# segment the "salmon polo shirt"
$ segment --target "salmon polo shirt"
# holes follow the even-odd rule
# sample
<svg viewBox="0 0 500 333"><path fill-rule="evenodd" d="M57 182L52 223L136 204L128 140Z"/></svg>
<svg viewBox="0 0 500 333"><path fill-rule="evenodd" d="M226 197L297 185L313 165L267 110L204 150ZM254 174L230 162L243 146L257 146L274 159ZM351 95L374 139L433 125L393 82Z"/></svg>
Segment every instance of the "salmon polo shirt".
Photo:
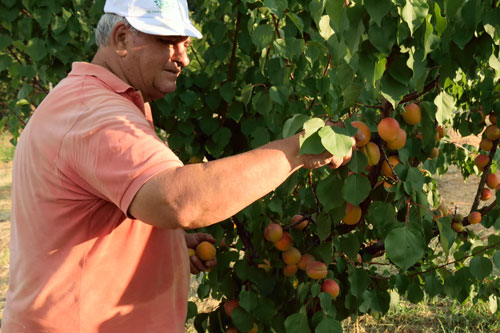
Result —
<svg viewBox="0 0 500 333"><path fill-rule="evenodd" d="M190 272L188 255L183 229L161 229L127 217L127 211L132 200L142 185L159 172L168 168L182 166L181 160L155 135L149 104L145 104L140 94L105 68L87 63L74 63L71 72L48 95L40 105L21 134L15 153L12 190L12 209L10 278L5 309L2 320L2 333L21 332L116 332L125 333L184 332Z"/></svg>

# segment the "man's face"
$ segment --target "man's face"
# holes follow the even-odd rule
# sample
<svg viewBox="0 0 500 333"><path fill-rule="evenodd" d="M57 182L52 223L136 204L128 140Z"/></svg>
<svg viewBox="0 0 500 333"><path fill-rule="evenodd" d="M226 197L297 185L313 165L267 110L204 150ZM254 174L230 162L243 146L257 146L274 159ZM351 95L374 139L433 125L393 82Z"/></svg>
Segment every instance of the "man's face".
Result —
<svg viewBox="0 0 500 333"><path fill-rule="evenodd" d="M123 67L124 73L129 84L142 93L145 101L149 101L163 98L165 94L173 92L176 88L176 81L181 72L181 69L189 64L189 58L187 54L187 49L190 44L190 38L183 36L162 36L150 35L138 32L130 32L127 39L127 54L123 59Z"/></svg>

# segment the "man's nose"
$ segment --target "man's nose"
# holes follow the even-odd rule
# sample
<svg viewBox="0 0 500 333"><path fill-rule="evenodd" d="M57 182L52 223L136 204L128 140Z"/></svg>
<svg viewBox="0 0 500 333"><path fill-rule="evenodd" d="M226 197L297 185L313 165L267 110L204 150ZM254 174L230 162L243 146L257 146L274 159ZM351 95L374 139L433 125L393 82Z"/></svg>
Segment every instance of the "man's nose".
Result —
<svg viewBox="0 0 500 333"><path fill-rule="evenodd" d="M181 67L185 67L189 65L190 61L189 57L187 53L187 46L183 43L179 43L174 46L174 48L173 61L177 62Z"/></svg>

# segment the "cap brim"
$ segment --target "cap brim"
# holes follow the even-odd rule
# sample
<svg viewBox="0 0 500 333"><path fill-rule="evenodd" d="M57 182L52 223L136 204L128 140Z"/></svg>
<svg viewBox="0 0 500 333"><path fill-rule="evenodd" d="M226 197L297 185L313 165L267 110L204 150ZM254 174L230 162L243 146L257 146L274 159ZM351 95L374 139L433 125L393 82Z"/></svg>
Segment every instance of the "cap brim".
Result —
<svg viewBox="0 0 500 333"><path fill-rule="evenodd" d="M143 18L133 17L126 17L127 21L136 29L142 32L147 34L167 36L188 36L196 38L202 38L202 34L189 22L187 22L180 20L174 23L172 22L168 24L156 18L141 17Z"/></svg>

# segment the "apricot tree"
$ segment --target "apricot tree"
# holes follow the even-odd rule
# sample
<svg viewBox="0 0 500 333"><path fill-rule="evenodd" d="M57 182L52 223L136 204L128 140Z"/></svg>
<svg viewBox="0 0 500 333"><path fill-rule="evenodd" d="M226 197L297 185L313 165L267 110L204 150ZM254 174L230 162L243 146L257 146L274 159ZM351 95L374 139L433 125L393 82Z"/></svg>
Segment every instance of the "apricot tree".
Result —
<svg viewBox="0 0 500 333"><path fill-rule="evenodd" d="M310 172L301 170L290 177L283 185L228 220L205 229L226 245L217 249L218 266L205 275L197 291L200 299L210 296L222 302L212 313L200 313L192 302L188 313L198 331L231 331L324 332L341 331L340 321L364 314L380 316L388 311L391 298L398 294L417 304L426 296L489 302L491 311L498 315L500 291L500 211L495 198L499 183L492 175L497 171L500 103L500 9L498 0L252 0L218 1L192 0L189 4L205 38L193 41L190 66L178 82L178 90L152 105L159 134L186 163L208 161L242 152L276 139L302 131L301 153L319 153L327 150L342 157L347 151L353 136L359 144L350 163L334 171L324 168ZM16 136L46 92L68 71L71 60L89 60L92 53L92 28L102 11L103 1L5 0L0 5L0 73L4 95L2 121ZM446 172L451 164L457 166L464 177L479 176L481 181L466 217L443 204L435 178ZM480 146L455 145L448 140L447 131L483 136ZM327 121L342 122L343 126L327 127ZM477 228L488 231L488 238L478 236Z"/></svg>

